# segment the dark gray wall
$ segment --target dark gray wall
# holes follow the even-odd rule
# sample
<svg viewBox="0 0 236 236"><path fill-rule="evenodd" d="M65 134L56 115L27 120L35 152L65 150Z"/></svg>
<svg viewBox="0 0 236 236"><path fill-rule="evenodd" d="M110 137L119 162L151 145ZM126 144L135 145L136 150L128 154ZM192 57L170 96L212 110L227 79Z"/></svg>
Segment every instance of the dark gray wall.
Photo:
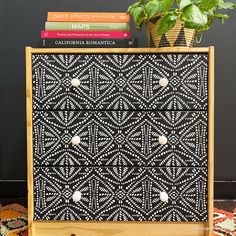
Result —
<svg viewBox="0 0 236 236"><path fill-rule="evenodd" d="M26 180L26 143L25 120L25 63L24 46L35 46L36 39L40 34L40 30L44 28L44 24L46 17L48 11L126 11L128 5L133 2L129 0L67 0L63 1L55 0L0 0L0 108L0 122L1 126L0 133L0 180L12 180L10 179L22 180ZM216 180L236 180L236 173L235 169L236 165L235 151L236 115L235 107L236 93L236 29L235 25L236 19L236 13L233 13L231 18L223 26L218 22L215 23L213 28L205 34L201 46L215 45L216 57L216 97L215 101L216 105L215 124L215 176ZM144 32L138 32L132 26L132 35L139 38L141 48L146 46L146 41Z"/></svg>

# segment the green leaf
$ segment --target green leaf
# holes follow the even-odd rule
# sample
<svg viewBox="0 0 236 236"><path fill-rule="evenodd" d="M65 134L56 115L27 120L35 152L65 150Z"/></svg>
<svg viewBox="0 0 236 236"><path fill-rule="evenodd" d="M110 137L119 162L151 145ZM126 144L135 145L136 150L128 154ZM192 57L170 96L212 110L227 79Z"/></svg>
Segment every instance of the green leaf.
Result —
<svg viewBox="0 0 236 236"><path fill-rule="evenodd" d="M223 25L225 19L229 18L229 16L224 14L214 14L216 15L212 15L211 18L210 16L208 22L205 26L203 30L208 30L212 25L214 20L217 18L221 19Z"/></svg>
<svg viewBox="0 0 236 236"><path fill-rule="evenodd" d="M215 6L214 8L213 8L209 10L208 11L208 12L211 17L212 14L213 16L216 10Z"/></svg>
<svg viewBox="0 0 236 236"><path fill-rule="evenodd" d="M195 5L196 3L196 5L200 4L202 0L192 0Z"/></svg>
<svg viewBox="0 0 236 236"><path fill-rule="evenodd" d="M221 20L222 24L224 23L224 20L229 18L230 17L226 14L215 14L213 17L215 18L213 19L218 18Z"/></svg>
<svg viewBox="0 0 236 236"><path fill-rule="evenodd" d="M207 24L207 15L201 12L199 8L195 5L192 5L188 6L183 9L183 13L181 16L181 20L185 22L185 26L186 28L190 28L200 30L205 26L203 25Z"/></svg>
<svg viewBox="0 0 236 236"><path fill-rule="evenodd" d="M230 17L226 14L215 14L214 16L217 18L221 18L228 19Z"/></svg>
<svg viewBox="0 0 236 236"><path fill-rule="evenodd" d="M220 1L217 5L219 9L232 9L236 8L236 4L229 2Z"/></svg>
<svg viewBox="0 0 236 236"><path fill-rule="evenodd" d="M157 15L158 13L162 12L162 6L160 1L152 0L153 1L149 1L146 5L146 10L147 14L149 20L150 19Z"/></svg>
<svg viewBox="0 0 236 236"><path fill-rule="evenodd" d="M128 7L128 8L127 12L131 14L133 14L133 10L141 4L138 2L136 2L134 3Z"/></svg>
<svg viewBox="0 0 236 236"><path fill-rule="evenodd" d="M140 30L143 23L146 18L146 15L144 11L143 7L137 7L133 10L132 14L134 19L135 25L138 31L139 30Z"/></svg>
<svg viewBox="0 0 236 236"><path fill-rule="evenodd" d="M208 30L212 25L214 20L214 17L212 16L208 18L208 21L206 25L205 23L205 26L201 28L201 32L202 31Z"/></svg>
<svg viewBox="0 0 236 236"><path fill-rule="evenodd" d="M213 8L218 5L219 1L220 0L202 0L202 1L199 6L199 9L202 11L207 11Z"/></svg>
<svg viewBox="0 0 236 236"><path fill-rule="evenodd" d="M179 17L175 14L172 13L168 13L164 16L159 20L158 19L157 28L157 34L160 35L164 34L174 27L175 23L176 25L176 21L178 18Z"/></svg>
<svg viewBox="0 0 236 236"><path fill-rule="evenodd" d="M162 8L163 12L165 12L169 10L173 2L173 0L164 0L160 1L162 2L161 6L162 4Z"/></svg>
<svg viewBox="0 0 236 236"><path fill-rule="evenodd" d="M191 5L192 4L194 3L190 0L182 0L180 1L179 10L181 10L187 6Z"/></svg>

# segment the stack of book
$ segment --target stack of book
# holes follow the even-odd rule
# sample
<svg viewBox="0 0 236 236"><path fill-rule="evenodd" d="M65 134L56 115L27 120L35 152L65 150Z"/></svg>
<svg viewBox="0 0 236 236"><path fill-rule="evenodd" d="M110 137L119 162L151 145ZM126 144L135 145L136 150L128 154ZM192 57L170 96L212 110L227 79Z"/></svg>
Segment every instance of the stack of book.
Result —
<svg viewBox="0 0 236 236"><path fill-rule="evenodd" d="M130 38L130 16L126 13L113 13L91 12L48 12L47 20L45 24L45 30L41 31L41 37L38 41L38 47L74 47L72 48L80 47L117 47L121 48L132 47L138 47L138 41L134 38Z"/></svg>

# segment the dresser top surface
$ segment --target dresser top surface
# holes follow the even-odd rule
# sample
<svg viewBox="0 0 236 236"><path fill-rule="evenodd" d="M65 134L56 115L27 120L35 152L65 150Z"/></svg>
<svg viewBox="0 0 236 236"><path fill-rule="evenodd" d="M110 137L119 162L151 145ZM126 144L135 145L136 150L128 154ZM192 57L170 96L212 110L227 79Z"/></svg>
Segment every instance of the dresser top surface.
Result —
<svg viewBox="0 0 236 236"><path fill-rule="evenodd" d="M191 48L185 47L175 47L155 48L38 48L26 47L26 51L33 53L208 53L215 48L211 46L212 47L195 47Z"/></svg>

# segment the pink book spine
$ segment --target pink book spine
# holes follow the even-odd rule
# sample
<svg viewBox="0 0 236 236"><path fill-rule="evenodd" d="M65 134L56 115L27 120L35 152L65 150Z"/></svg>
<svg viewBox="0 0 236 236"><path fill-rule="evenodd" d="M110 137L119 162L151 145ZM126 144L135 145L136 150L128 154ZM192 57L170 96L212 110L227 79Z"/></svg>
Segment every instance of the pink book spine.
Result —
<svg viewBox="0 0 236 236"><path fill-rule="evenodd" d="M130 31L41 31L41 38L130 38Z"/></svg>

